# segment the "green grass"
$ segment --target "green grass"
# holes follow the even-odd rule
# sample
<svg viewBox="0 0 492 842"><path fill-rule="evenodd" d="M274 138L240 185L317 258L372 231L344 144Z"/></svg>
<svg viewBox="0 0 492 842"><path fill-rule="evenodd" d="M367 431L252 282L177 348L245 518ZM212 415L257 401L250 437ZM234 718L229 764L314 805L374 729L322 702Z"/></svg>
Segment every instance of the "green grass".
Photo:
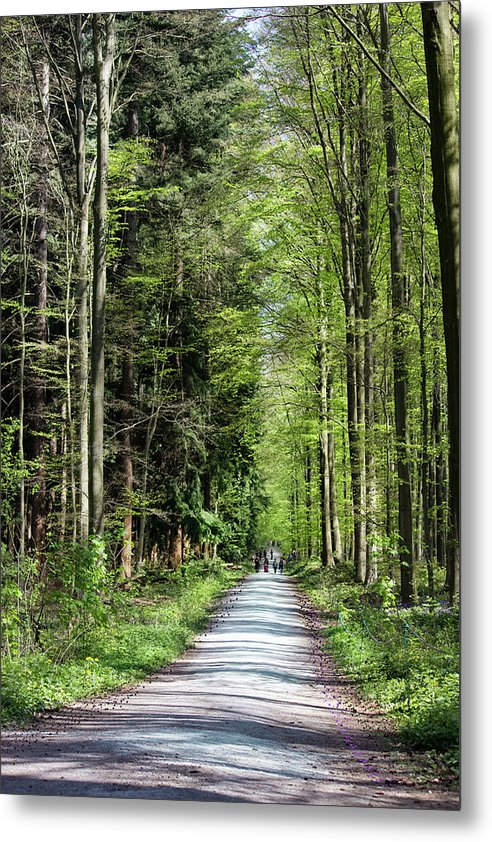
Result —
<svg viewBox="0 0 492 842"><path fill-rule="evenodd" d="M180 571L168 575L166 582L133 587L129 593L120 593L111 601L106 624L94 629L76 646L70 649L70 657L59 663L59 657L49 656L47 652L37 652L21 658L9 660L4 658L2 664L2 725L25 724L38 712L57 708L66 703L105 692L139 681L154 670L172 662L190 645L196 634L206 626L214 601L244 575L241 569L228 569L218 564L209 566L197 564L188 567L185 575Z"/></svg>
<svg viewBox="0 0 492 842"><path fill-rule="evenodd" d="M324 633L326 651L354 682L364 697L375 702L388 714L406 745L413 750L427 753L433 766L445 781L456 782L459 771L460 698L459 685L459 609L442 612L434 606L433 610L416 606L404 610L374 605L374 590L343 582L343 571L321 571L318 565L311 565L303 570L300 565L296 571L299 584L320 611L326 622Z"/></svg>

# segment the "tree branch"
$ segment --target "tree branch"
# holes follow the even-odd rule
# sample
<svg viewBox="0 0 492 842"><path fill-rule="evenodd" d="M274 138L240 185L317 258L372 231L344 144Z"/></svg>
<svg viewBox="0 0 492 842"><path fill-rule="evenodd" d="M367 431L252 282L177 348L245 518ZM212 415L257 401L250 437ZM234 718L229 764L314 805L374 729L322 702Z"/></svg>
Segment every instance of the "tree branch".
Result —
<svg viewBox="0 0 492 842"><path fill-rule="evenodd" d="M363 42L346 22L335 10L333 6L329 7L330 12L339 22L343 27L351 36L361 48L364 54L383 77L387 80L412 112L422 120L429 129L430 127L430 121L428 117L415 106L402 89L397 84L394 80L384 69L376 59L369 52Z"/></svg>

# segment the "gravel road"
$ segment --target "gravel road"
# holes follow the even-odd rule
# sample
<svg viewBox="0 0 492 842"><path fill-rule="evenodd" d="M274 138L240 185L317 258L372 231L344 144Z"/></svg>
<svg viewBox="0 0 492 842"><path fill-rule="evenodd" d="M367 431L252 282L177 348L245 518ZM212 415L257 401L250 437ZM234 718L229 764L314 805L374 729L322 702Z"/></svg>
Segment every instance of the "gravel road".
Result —
<svg viewBox="0 0 492 842"><path fill-rule="evenodd" d="M48 715L22 731L5 731L2 736L2 792L15 794L272 803L459 810L458 794L434 791L403 780L392 772L387 747L378 752L378 735L371 739L371 717L357 718L338 693L336 676L320 672L320 651L302 599L290 578L272 572L251 575L224 596L210 625L183 657L138 685L102 698L83 701Z"/></svg>

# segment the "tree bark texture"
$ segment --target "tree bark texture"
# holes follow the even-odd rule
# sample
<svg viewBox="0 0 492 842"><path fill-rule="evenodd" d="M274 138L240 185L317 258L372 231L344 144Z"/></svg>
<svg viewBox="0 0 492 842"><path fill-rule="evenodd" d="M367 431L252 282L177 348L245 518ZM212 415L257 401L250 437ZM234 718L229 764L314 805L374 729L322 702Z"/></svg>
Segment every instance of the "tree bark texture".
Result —
<svg viewBox="0 0 492 842"><path fill-rule="evenodd" d="M396 442L398 485L398 511L399 517L401 594L403 603L413 602L414 592L413 559L413 527L408 420L408 375L405 344L404 313L406 307L403 262L403 243L397 147L391 85L383 74L381 80L385 133L391 254L391 277L393 333L393 364ZM389 75L391 70L390 45L387 4L379 4L381 34L381 64Z"/></svg>
<svg viewBox="0 0 492 842"><path fill-rule="evenodd" d="M357 280L355 274L354 248L352 224L354 216L353 199L347 192L348 177L346 109L340 100L338 109L339 123L339 191L340 199L338 208L342 263L343 289L346 329L347 422L348 428L353 516L354 573L356 581L362 583L365 577L366 559L366 542L365 515L363 508L365 485L364 472L361 461L362 454L359 438L359 412L361 405L361 366L358 358L357 319L358 306L357 297ZM348 93L346 89L348 81L345 73L340 81L344 96Z"/></svg>
<svg viewBox="0 0 492 842"><path fill-rule="evenodd" d="M317 285L318 289L318 306L319 328L318 356L319 366L320 398L320 481L321 503L322 551L321 559L323 566L331 568L334 564L331 529L330 494L329 434L328 425L328 384L327 337L324 292L322 279L318 271Z"/></svg>
<svg viewBox="0 0 492 842"><path fill-rule="evenodd" d="M341 561L343 556L342 544L338 511L335 456L335 438L331 423L328 434L328 449L329 467L330 489L330 518L332 538L332 547L334 559L336 563ZM333 379L330 371L328 383L328 405L333 413L332 405L333 399Z"/></svg>
<svg viewBox="0 0 492 842"><path fill-rule="evenodd" d="M452 33L450 22L450 4L446 2L421 2L431 128L431 155L433 175L433 200L439 244L444 333L446 351L449 440L449 510L451 551L448 578L450 597L454 598L459 589L460 465L459 451L460 329L460 256L459 247L460 225L459 190L459 135L454 73Z"/></svg>
<svg viewBox="0 0 492 842"><path fill-rule="evenodd" d="M31 499L31 518L30 531L32 548L37 552L41 575L43 574L48 508L48 501L46 479L46 413L47 391L45 364L47 336L48 253L47 241L48 233L47 209L48 201L48 142L43 121L49 117L50 73L48 60L45 56L40 62L38 73L38 84L41 97L42 120L40 122L42 139L39 145L37 195L37 214L35 224L35 240L36 304L37 315L36 326L36 340L38 352L32 377L30 400L31 457L37 462L35 486Z"/></svg>
<svg viewBox="0 0 492 842"><path fill-rule="evenodd" d="M133 320L132 289L127 286L127 320L122 364L121 387L122 408L121 415L122 430L120 436L120 458L122 478L122 493L124 510L123 525L123 538L121 556L122 572L124 579L130 579L132 574L133 542L132 544L133 526L132 498L133 490L133 460L131 426L133 416L134 394L133 355L133 335L134 331ZM132 207L126 213L126 226L124 230L122 270L126 274L136 266L138 218L136 210ZM139 136L138 110L133 103L129 108L128 123L128 137L135 139Z"/></svg>
<svg viewBox="0 0 492 842"><path fill-rule="evenodd" d="M75 96L76 118L75 154L76 160L78 229L77 246L77 283L76 288L78 343L78 367L77 376L79 419L79 437L80 459L79 475L80 489L80 508L79 519L81 540L87 539L89 532L89 325L88 302L88 251L90 206L92 190L92 184L88 183L86 169L86 110L82 36L82 16L78 14L75 18L74 39L76 92Z"/></svg>
<svg viewBox="0 0 492 842"><path fill-rule="evenodd" d="M109 143L109 132L111 116L110 101L110 90L115 52L115 14L93 14L93 42L95 69L97 109L97 164L94 206L94 263L92 305L90 451L90 478L89 482L90 522L92 534L102 536L104 523L104 391L105 371L104 348L106 280L107 230L107 182Z"/></svg>

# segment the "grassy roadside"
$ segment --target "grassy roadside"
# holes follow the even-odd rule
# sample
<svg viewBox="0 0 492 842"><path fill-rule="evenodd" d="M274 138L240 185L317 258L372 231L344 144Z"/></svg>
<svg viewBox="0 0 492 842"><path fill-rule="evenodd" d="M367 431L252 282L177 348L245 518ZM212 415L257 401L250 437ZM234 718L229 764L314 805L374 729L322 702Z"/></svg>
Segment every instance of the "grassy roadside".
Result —
<svg viewBox="0 0 492 842"><path fill-rule="evenodd" d="M244 576L246 569L226 567L218 562L188 564L185 569L167 573L163 580L145 584L135 583L129 591L114 594L107 609L105 622L91 630L65 654L60 650L54 655L42 651L11 660L4 658L2 664L2 724L11 726L25 724L38 712L56 708L79 699L100 694L139 681L154 670L172 662L189 646L195 636L206 626L215 604L225 591Z"/></svg>
<svg viewBox="0 0 492 842"><path fill-rule="evenodd" d="M344 581L346 572L338 569L325 571L313 563L295 568L296 583L320 612L324 623L325 646L331 657L356 686L362 697L375 703L388 715L408 749L423 754L431 776L450 786L455 786L459 779L459 743L460 721L459 676L459 609L442 609L438 603L397 609L385 583L371 589Z"/></svg>

